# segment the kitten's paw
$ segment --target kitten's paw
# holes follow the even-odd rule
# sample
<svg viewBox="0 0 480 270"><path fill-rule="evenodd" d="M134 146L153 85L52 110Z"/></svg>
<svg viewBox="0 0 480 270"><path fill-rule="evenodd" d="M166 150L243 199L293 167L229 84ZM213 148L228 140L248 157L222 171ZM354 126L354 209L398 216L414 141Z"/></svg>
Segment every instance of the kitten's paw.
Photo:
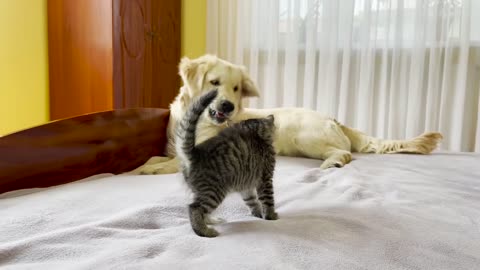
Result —
<svg viewBox="0 0 480 270"><path fill-rule="evenodd" d="M205 223L211 225L225 223L226 221L226 220L221 218L208 216L205 219Z"/></svg>
<svg viewBox="0 0 480 270"><path fill-rule="evenodd" d="M177 166L164 162L166 163L159 163L146 165L140 170L140 174L145 175L150 175L167 174L171 174L176 173L179 171Z"/></svg>
<svg viewBox="0 0 480 270"><path fill-rule="evenodd" d="M264 218L262 217L262 213L261 209L255 209L251 211L251 214L256 217L259 218Z"/></svg>
<svg viewBox="0 0 480 270"><path fill-rule="evenodd" d="M201 233L197 233L197 235L204 237L213 238L213 237L217 237L219 234L216 230L212 228L208 228L208 229Z"/></svg>
<svg viewBox="0 0 480 270"><path fill-rule="evenodd" d="M265 220L277 220L278 218L278 214L276 212L272 211L273 212L268 212L265 217Z"/></svg>

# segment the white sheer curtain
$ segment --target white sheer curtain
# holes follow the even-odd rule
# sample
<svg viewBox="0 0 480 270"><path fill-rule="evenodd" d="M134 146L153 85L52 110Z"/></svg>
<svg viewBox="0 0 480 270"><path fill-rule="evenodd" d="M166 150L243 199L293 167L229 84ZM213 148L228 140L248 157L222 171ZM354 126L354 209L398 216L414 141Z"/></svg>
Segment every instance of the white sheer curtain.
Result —
<svg viewBox="0 0 480 270"><path fill-rule="evenodd" d="M207 25L207 51L230 61L247 66L251 75L260 87L261 98L251 99L248 106L264 108L292 106L310 108L335 117L341 122L360 129L372 135L387 138L403 138L415 136L425 131L441 131L445 138L442 148L455 151L480 151L480 113L479 109L480 71L480 23L476 17L480 16L480 1L459 0L235 0L208 0Z"/></svg>

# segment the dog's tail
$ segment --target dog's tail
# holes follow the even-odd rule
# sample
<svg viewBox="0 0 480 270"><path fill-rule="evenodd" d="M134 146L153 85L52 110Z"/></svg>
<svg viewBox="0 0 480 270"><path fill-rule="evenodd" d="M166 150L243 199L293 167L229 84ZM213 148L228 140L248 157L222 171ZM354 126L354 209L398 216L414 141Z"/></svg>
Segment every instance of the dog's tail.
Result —
<svg viewBox="0 0 480 270"><path fill-rule="evenodd" d="M176 134L176 150L177 154L183 163L187 163L188 164L191 159L195 146L196 132L197 124L201 116L204 111L216 97L218 93L218 90L213 90L198 98L196 101L191 104L185 114L180 123L177 127L175 134Z"/></svg>
<svg viewBox="0 0 480 270"><path fill-rule="evenodd" d="M440 133L434 132L427 132L412 139L402 140L387 140L371 137L358 130L348 127L338 123L345 134L351 142L351 152L386 154L393 153L404 153L427 154L431 153L437 146L443 137Z"/></svg>

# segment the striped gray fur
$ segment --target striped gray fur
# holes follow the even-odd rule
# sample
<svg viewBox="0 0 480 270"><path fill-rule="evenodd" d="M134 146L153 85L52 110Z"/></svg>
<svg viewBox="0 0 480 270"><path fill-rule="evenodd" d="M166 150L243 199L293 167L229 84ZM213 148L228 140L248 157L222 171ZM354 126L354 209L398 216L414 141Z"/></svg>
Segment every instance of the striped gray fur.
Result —
<svg viewBox="0 0 480 270"><path fill-rule="evenodd" d="M189 206L189 215L192 228L197 235L207 237L214 237L219 234L216 230L207 226L206 221L209 214L216 209L230 192L240 192L244 201L254 216L271 220L279 218L275 211L274 194L272 180L275 164L275 152L272 144L275 129L273 115L264 118L246 120L226 128L217 135L198 145L195 144L196 127L202 113L216 97L218 91L214 90L202 96L190 106L176 131L176 142L182 144L177 146L177 153L182 166L182 172L186 182L195 195L193 201Z"/></svg>

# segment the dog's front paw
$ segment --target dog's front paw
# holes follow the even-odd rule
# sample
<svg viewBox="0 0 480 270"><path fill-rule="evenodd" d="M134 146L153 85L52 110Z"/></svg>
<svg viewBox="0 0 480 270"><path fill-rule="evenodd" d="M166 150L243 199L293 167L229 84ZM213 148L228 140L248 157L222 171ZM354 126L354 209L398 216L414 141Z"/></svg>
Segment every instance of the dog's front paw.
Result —
<svg viewBox="0 0 480 270"><path fill-rule="evenodd" d="M167 162L163 163L151 164L146 165L140 170L140 174L145 175L150 175L167 174L171 174L176 173L179 171L177 166L170 164Z"/></svg>

